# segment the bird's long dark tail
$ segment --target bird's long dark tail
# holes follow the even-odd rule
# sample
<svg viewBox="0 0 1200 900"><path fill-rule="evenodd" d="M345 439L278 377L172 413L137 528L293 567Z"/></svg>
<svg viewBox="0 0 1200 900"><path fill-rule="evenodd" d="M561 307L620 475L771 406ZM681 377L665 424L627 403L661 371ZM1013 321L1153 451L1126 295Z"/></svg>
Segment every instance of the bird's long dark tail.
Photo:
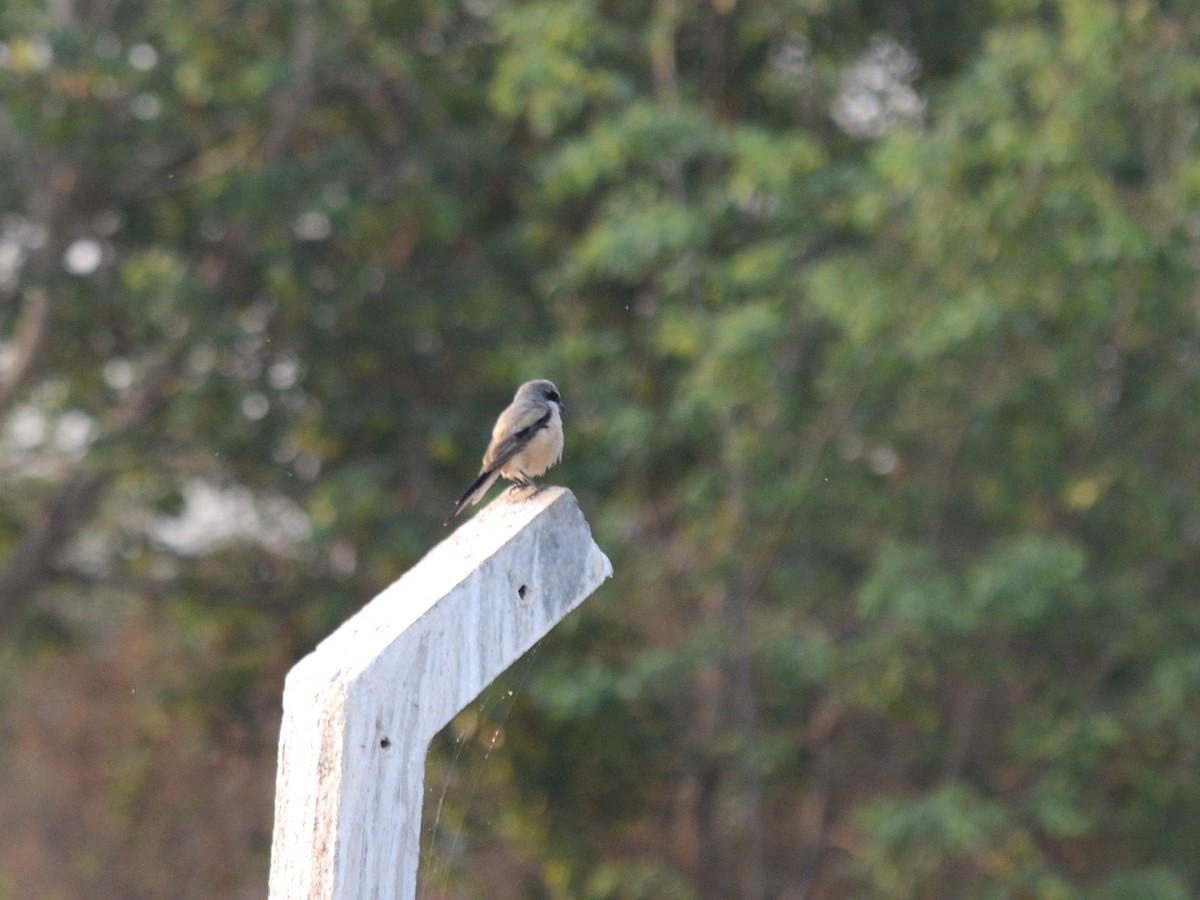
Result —
<svg viewBox="0 0 1200 900"><path fill-rule="evenodd" d="M451 520L455 518L468 503L477 503L493 482L497 479L500 473L494 468L488 470L484 470L465 492L455 505L452 511L445 521L443 526L448 526Z"/></svg>

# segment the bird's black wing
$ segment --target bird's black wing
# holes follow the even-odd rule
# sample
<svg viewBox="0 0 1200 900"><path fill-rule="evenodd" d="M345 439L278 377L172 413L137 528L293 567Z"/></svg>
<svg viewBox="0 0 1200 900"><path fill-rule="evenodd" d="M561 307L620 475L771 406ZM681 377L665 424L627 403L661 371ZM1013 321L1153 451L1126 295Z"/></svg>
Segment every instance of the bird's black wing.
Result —
<svg viewBox="0 0 1200 900"><path fill-rule="evenodd" d="M462 509L467 503L472 501L473 495L494 476L495 472L527 445L535 434L549 425L553 412L548 408L545 414L530 424L510 434L495 446L484 463L478 476L460 498L444 524L448 524Z"/></svg>
<svg viewBox="0 0 1200 900"><path fill-rule="evenodd" d="M524 448L537 432L548 427L552 417L552 410L548 409L542 416L530 424L508 435L495 446L480 475L495 471Z"/></svg>

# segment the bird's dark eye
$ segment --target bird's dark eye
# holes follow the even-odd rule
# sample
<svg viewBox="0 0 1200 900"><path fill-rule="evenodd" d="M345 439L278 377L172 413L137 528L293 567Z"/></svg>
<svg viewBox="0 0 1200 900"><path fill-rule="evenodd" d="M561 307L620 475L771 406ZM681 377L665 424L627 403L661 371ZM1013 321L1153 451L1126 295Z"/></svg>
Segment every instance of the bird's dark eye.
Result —
<svg viewBox="0 0 1200 900"><path fill-rule="evenodd" d="M556 403L561 403L560 395L557 391L551 390L546 393L546 398Z"/></svg>

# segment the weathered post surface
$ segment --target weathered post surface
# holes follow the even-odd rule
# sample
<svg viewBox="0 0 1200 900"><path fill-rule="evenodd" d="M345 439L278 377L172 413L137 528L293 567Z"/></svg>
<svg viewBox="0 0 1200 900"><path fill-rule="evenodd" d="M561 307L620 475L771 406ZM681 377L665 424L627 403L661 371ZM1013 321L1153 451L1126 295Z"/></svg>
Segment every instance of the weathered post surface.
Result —
<svg viewBox="0 0 1200 900"><path fill-rule="evenodd" d="M340 627L289 672L284 691L270 879L270 900L406 900L415 896L426 753L432 737L493 680L613 573L610 562L595 542L571 492L547 486L529 497L506 493L480 512Z"/></svg>

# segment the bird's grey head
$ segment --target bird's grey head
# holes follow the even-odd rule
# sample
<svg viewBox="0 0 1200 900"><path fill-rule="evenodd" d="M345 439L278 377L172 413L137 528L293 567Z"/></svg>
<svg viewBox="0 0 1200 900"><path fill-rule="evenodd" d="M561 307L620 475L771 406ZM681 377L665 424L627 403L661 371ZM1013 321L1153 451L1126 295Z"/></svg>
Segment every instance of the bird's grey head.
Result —
<svg viewBox="0 0 1200 900"><path fill-rule="evenodd" d="M527 382L521 385L517 391L514 400L534 400L538 402L558 404L560 410L563 409L561 396L556 386L550 381L542 379Z"/></svg>

